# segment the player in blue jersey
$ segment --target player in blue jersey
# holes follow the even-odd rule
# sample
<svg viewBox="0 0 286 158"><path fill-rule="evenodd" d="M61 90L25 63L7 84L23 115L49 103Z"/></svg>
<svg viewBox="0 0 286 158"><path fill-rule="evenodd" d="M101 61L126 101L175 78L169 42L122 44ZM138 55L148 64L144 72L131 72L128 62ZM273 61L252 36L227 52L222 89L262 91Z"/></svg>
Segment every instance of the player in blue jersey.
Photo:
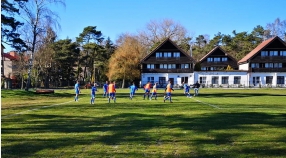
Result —
<svg viewBox="0 0 286 158"><path fill-rule="evenodd" d="M75 89L76 96L75 97L75 101L78 101L78 96L80 92L80 88L79 85L80 87L79 81L76 81L76 83L74 87Z"/></svg>
<svg viewBox="0 0 286 158"><path fill-rule="evenodd" d="M97 84L95 82L91 89L91 99L90 104L94 104L95 96L97 90L98 92L97 88Z"/></svg>
<svg viewBox="0 0 286 158"><path fill-rule="evenodd" d="M106 82L103 86L103 97L107 97L108 91L108 84L109 86L108 81L106 81Z"/></svg>
<svg viewBox="0 0 286 158"><path fill-rule="evenodd" d="M184 93L187 97L191 97L190 92L189 94L190 86L186 85L188 84L183 82L184 89Z"/></svg>
<svg viewBox="0 0 286 158"><path fill-rule="evenodd" d="M136 87L134 81L133 83L130 87L130 99L131 101L133 97L134 97L136 89L137 90L139 89Z"/></svg>

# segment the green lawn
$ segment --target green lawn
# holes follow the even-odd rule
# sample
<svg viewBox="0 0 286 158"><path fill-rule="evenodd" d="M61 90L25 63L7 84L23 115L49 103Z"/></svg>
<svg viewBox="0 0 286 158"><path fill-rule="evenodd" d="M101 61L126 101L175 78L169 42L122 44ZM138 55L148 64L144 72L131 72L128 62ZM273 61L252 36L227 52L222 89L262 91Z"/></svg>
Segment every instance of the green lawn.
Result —
<svg viewBox="0 0 286 158"><path fill-rule="evenodd" d="M18 90L1 90L1 97L1 127L1 155L8 158L19 157L103 157L198 157L279 157L286 157L286 89L201 89L199 97L188 98L183 95L183 90L175 90L173 94L173 103L163 103L163 94L159 95L158 100L143 100L143 89L139 90L132 101L128 99L129 94L127 89L117 89L117 103L107 103L107 99L102 97L102 88L97 95L95 106L90 104L90 90L82 90L79 102L74 102L74 90L56 90L54 94L41 95Z"/></svg>

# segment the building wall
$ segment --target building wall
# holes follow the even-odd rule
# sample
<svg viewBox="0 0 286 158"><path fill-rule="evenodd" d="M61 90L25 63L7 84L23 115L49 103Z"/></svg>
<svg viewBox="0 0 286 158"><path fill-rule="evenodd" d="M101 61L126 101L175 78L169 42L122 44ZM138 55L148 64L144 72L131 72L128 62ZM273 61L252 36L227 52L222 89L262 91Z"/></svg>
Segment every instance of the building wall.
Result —
<svg viewBox="0 0 286 158"><path fill-rule="evenodd" d="M286 85L286 72L256 72L258 73L253 73L249 74L249 78L250 86L257 87L268 85L266 82L266 78L267 76L271 76L273 77L272 82L273 83L268 86L276 87L277 85L277 76L284 76L284 85ZM259 78L257 82L255 82L253 77L257 77Z"/></svg>
<svg viewBox="0 0 286 158"><path fill-rule="evenodd" d="M159 84L159 77L165 77L166 83L168 83L168 81L171 77L172 78L174 79L174 83L172 84L179 86L177 85L181 86L183 81L180 79L183 77L187 77L188 79L188 84L193 84L194 82L194 73L178 73L180 74L176 73L142 73L141 76L141 86L145 85L149 80L148 81L148 77L154 77L154 82L158 82ZM165 86L164 84L163 86Z"/></svg>
<svg viewBox="0 0 286 158"><path fill-rule="evenodd" d="M240 76L240 83L239 85L247 86L248 86L248 73L245 71L196 71L195 74L195 79L194 77L195 82L198 81L201 83L200 78L201 77L205 77L206 79L204 84L207 86L213 85L212 79L214 77L218 77L218 84L216 84L214 85L215 87L224 86L232 86L236 87L238 86L238 83L236 86L234 83L234 77L236 76ZM222 81L222 77L228 77L228 84L223 84Z"/></svg>
<svg viewBox="0 0 286 158"><path fill-rule="evenodd" d="M13 64L12 66L12 61L8 59L9 60L5 59L4 62L3 66L4 64L4 76L6 77L10 77L12 74L12 68Z"/></svg>
<svg viewBox="0 0 286 158"><path fill-rule="evenodd" d="M244 70L248 71L249 69L249 63L247 63L239 65L239 70Z"/></svg>

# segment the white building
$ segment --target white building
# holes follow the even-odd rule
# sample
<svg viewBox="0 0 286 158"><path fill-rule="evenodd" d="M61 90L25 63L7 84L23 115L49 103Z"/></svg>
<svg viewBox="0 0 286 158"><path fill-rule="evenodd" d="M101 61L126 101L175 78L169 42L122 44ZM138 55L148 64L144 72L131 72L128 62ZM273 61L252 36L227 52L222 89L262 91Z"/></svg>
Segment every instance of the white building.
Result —
<svg viewBox="0 0 286 158"><path fill-rule="evenodd" d="M185 82L191 85L198 81L202 84L203 87L286 87L286 43L277 36L263 42L238 62L230 55L224 51L221 47L217 46L196 63L200 70L194 72L194 64L195 60L169 39L167 39L163 42L141 61L141 87L150 81L152 83L158 82L160 87L165 87L169 79L175 87L180 85Z"/></svg>

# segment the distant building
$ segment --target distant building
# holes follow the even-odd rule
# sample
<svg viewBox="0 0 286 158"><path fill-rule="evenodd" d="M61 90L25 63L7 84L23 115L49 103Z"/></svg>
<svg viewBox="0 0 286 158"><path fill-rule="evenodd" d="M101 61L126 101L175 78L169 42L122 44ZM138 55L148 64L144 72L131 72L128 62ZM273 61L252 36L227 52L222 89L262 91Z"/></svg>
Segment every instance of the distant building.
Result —
<svg viewBox="0 0 286 158"><path fill-rule="evenodd" d="M173 42L169 38L162 42L159 46L146 56L145 56L141 62L141 85L145 84L149 81L152 83L158 82L161 87L165 86L168 80L171 80L174 85L180 85L183 81L189 84L193 84L198 80L203 86L212 87L286 87L286 43L277 36L276 36L265 41L260 44L242 59L237 62L234 58L222 49L221 47L217 46L196 63L196 70L194 71L195 60L189 55L181 49Z"/></svg>
<svg viewBox="0 0 286 158"><path fill-rule="evenodd" d="M158 81L159 87L165 87L169 80L170 80L175 87L181 85L182 82L190 83L194 83L193 75L195 60L188 54L183 50L178 47L175 43L168 38L165 40L152 51L141 60L141 86L145 85L149 81L153 84Z"/></svg>
<svg viewBox="0 0 286 158"><path fill-rule="evenodd" d="M265 85L270 86L281 86L285 85L286 81L286 43L281 39L277 36L269 39L263 42L254 49L238 62L240 70L245 70L249 72L248 77L250 86L254 86L256 87Z"/></svg>

